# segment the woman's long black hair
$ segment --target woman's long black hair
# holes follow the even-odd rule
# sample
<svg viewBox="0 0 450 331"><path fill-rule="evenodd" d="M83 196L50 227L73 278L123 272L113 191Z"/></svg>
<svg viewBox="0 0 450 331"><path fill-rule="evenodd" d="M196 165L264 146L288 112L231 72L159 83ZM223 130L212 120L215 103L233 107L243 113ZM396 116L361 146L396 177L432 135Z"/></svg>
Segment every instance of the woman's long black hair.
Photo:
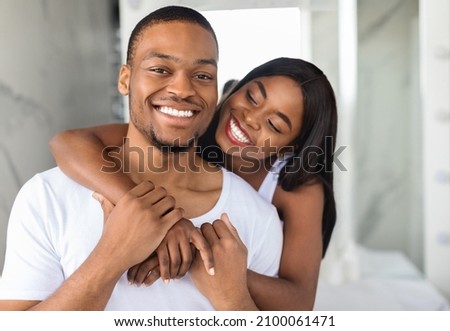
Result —
<svg viewBox="0 0 450 331"><path fill-rule="evenodd" d="M241 80L232 89L222 100L225 100L249 82L259 77L270 76L286 76L294 80L302 88L304 108L303 120L300 134L291 145L295 146L293 157L288 158L286 165L280 172L278 183L284 191L291 191L300 186L321 182L324 188L325 202L322 220L323 257L328 247L336 220L336 209L333 185L333 155L335 148L335 142L337 130L337 109L335 96L332 87L324 73L314 65L306 61L290 58L277 58L261 65L252 70ZM222 102L218 105L218 109L211 124L206 132L199 140L199 144L202 156L209 161L219 163L223 159L223 155L214 138L219 119Z"/></svg>

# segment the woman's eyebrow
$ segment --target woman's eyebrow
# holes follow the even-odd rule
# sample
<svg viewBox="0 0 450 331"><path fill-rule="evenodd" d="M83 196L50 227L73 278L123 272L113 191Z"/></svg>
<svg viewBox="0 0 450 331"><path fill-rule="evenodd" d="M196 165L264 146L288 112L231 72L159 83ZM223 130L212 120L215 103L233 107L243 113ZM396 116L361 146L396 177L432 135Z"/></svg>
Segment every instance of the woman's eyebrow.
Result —
<svg viewBox="0 0 450 331"><path fill-rule="evenodd" d="M268 97L267 96L266 90L262 82L258 80L255 81L255 82L259 88L260 91L264 98Z"/></svg>
<svg viewBox="0 0 450 331"><path fill-rule="evenodd" d="M286 123L291 131L292 131L292 124L288 116L283 113L279 111L277 111L276 114L278 116Z"/></svg>

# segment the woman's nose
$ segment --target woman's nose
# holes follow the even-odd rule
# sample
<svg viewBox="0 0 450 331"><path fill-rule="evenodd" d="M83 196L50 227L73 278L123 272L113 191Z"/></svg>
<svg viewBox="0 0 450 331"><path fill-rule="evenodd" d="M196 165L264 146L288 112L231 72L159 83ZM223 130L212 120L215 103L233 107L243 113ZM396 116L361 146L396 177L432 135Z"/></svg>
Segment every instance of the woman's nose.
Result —
<svg viewBox="0 0 450 331"><path fill-rule="evenodd" d="M255 130L259 130L261 128L260 121L257 110L253 109L246 109L244 112L244 121L247 125L248 126Z"/></svg>

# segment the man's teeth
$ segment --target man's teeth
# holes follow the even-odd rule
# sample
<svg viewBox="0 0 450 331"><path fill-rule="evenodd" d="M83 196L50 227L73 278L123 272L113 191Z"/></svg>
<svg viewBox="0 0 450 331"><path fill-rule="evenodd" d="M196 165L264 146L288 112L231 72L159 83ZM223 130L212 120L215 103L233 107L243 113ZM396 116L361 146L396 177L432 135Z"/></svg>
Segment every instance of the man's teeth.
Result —
<svg viewBox="0 0 450 331"><path fill-rule="evenodd" d="M159 110L160 112L171 116L183 118L188 118L193 116L194 114L194 112L190 110L179 110L172 108L164 106L165 107L160 107Z"/></svg>
<svg viewBox="0 0 450 331"><path fill-rule="evenodd" d="M235 119L231 119L230 123L231 131L232 134L235 139L242 143L248 144L252 143L251 142L245 134L245 133L241 131L234 120Z"/></svg>

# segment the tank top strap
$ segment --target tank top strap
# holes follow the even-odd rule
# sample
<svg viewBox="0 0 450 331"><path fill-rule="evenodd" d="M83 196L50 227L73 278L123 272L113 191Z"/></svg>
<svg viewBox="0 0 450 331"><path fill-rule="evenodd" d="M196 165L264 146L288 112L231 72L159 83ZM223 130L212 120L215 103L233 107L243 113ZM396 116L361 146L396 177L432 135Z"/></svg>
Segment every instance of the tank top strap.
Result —
<svg viewBox="0 0 450 331"><path fill-rule="evenodd" d="M278 182L279 174L282 169L286 164L288 159L293 155L289 153L280 158L276 160L267 174L257 192L268 202L272 203L274 193L276 189Z"/></svg>

